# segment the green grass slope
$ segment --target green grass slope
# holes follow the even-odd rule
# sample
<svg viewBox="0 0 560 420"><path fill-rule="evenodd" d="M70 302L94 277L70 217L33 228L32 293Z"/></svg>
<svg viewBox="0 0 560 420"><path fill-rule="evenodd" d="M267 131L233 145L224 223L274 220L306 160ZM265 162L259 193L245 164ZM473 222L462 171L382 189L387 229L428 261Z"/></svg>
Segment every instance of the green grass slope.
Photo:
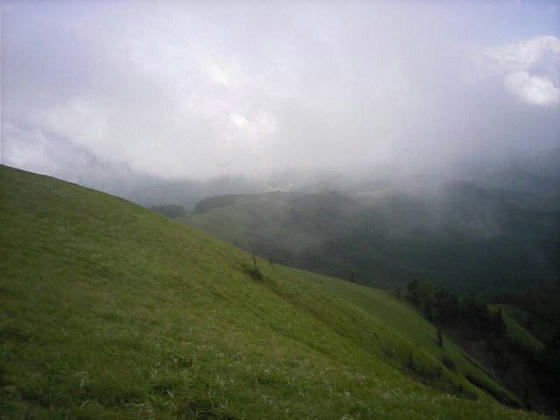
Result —
<svg viewBox="0 0 560 420"><path fill-rule="evenodd" d="M0 418L17 418L287 418L531 418L537 415L503 406L467 382L461 375L444 368L431 352L405 338L405 329L397 330L391 315L383 315L324 286L331 280L258 261L263 278L250 275L250 257L242 251L123 200L54 179L0 166ZM378 298L390 307L395 302Z"/></svg>
<svg viewBox="0 0 560 420"><path fill-rule="evenodd" d="M519 403L519 401L512 393L508 391L481 365L460 347L444 336L443 346L439 346L436 327L424 318L410 305L398 299L389 291L371 288L338 279L317 275L313 273L301 272L302 275L360 307L388 326L393 333L397 334L404 340L408 340L419 350L435 360L444 361L452 371L463 377L468 378L491 395L505 402L512 403ZM510 323L511 319L507 318L506 323L509 333L521 334L518 328Z"/></svg>
<svg viewBox="0 0 560 420"><path fill-rule="evenodd" d="M544 319L537 315L530 313L523 309L513 304L498 304L494 307L501 308L504 315L504 320L508 329L510 337L516 342L527 348L536 351L542 350L544 346L543 341L550 342L556 332L554 322L555 316L550 316ZM545 314L551 310L545 306ZM549 297L552 302L555 297ZM530 326L532 333L527 330Z"/></svg>
<svg viewBox="0 0 560 420"><path fill-rule="evenodd" d="M506 328L506 332L512 342L525 349L536 353L543 350L546 346L540 340L535 337L521 325L516 321L512 314L514 314L516 309L508 305L500 304L490 306L491 311L495 311L499 308L502 309L503 317Z"/></svg>

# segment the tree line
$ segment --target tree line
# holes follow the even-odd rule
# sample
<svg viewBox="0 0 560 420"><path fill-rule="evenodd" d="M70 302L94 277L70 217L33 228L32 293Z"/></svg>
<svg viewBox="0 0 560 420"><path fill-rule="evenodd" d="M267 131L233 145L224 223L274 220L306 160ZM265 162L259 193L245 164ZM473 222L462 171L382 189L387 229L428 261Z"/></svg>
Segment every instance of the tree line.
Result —
<svg viewBox="0 0 560 420"><path fill-rule="evenodd" d="M552 334L552 339L545 341L545 347L540 350L528 347L524 343L513 340L506 331L506 326L501 308L495 309L473 293L467 296L458 297L441 283L435 284L427 281L411 280L403 292L398 285L395 290L397 298L408 300L428 320L438 326L437 339L440 346L444 346L443 331L453 337L457 343L467 348L474 346L478 348L478 353L484 353L484 364L524 403L525 407L549 414L560 412L560 401L557 397L557 391L560 387L560 353L557 343L557 334ZM478 386L472 379L467 377L468 380ZM529 302L535 304L539 299ZM549 293L556 298L557 294Z"/></svg>
<svg viewBox="0 0 560 420"><path fill-rule="evenodd" d="M469 336L477 336L491 334L502 336L505 332L505 324L501 309L490 311L487 304L479 300L472 294L465 298L460 299L441 283L437 284L417 280L413 280L408 283L406 290L406 297L412 304L418 308L425 318L439 326L453 328ZM399 285L396 292L398 297L401 293Z"/></svg>

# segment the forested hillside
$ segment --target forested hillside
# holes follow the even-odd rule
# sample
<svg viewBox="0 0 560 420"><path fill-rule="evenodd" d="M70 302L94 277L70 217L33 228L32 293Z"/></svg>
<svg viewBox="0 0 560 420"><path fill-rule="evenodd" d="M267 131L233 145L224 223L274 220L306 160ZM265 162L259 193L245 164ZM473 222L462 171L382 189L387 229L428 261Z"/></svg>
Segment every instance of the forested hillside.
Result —
<svg viewBox="0 0 560 420"><path fill-rule="evenodd" d="M557 287L560 262L560 207L542 208L550 196L533 196L518 192L488 189L464 181L451 183L431 194L418 194L384 190L368 193L324 192L320 193L274 192L252 195L228 196L228 200L214 206L219 200L215 198L199 202L198 209L182 218L185 222L274 261L379 287L392 288L398 284L404 285L412 280L427 280L444 283L456 292L485 294Z"/></svg>

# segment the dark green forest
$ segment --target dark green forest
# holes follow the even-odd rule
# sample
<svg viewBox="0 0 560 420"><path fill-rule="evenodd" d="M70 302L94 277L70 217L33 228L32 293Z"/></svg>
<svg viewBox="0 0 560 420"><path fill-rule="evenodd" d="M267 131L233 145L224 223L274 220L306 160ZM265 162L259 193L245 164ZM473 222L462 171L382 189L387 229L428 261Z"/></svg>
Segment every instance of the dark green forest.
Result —
<svg viewBox="0 0 560 420"><path fill-rule="evenodd" d="M414 280L444 282L453 291L462 294L473 292L486 295L514 290L522 292L533 289L557 287L560 270L560 210L543 209L541 205L545 198L531 196L531 206L519 199L518 193L483 188L467 182L457 182L448 185L435 195L427 196L391 192L374 198L337 192L309 193L265 193L257 195L227 196L201 202L195 213L188 214L183 220L249 250L255 249L258 255L270 260L375 286L388 288Z"/></svg>
<svg viewBox="0 0 560 420"><path fill-rule="evenodd" d="M560 411L560 405L556 394L560 386L560 327L557 314L549 308L540 308L540 318L550 323L551 327L547 338L540 341L531 341L514 333L515 323L508 317L515 302L524 302L524 296L495 296L493 301L484 301L474 293L467 296L458 296L447 289L445 285L414 280L408 283L406 290L396 287L394 293L399 298L404 298L416 307L419 313L429 321L438 326L438 341L440 346L445 346L444 336L449 336L489 369L530 408ZM533 305L527 308L529 316L535 317L533 308L546 301L546 296L550 296L559 301L560 293L550 290L539 297L532 293ZM505 403L510 403L500 395L494 395ZM529 332L536 336L534 329L528 328ZM472 382L476 385L475 378L467 378ZM517 303L520 308L524 304Z"/></svg>

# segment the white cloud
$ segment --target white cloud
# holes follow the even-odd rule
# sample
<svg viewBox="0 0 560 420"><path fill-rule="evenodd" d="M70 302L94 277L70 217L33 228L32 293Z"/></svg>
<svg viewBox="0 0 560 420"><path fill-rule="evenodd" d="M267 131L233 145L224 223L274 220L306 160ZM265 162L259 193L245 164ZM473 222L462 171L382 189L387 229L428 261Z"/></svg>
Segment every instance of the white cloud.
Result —
<svg viewBox="0 0 560 420"><path fill-rule="evenodd" d="M535 38L518 42L501 47L488 49L485 52L486 55L499 61L504 68L510 71L521 70L528 70L551 53L555 55L560 54L560 40L553 36L537 36Z"/></svg>
<svg viewBox="0 0 560 420"><path fill-rule="evenodd" d="M560 39L553 36L538 36L532 39L519 42L496 48L488 49L483 53L497 63L499 72L503 73L505 88L519 98L532 105L548 106L558 104L560 100L560 89L557 85L560 69Z"/></svg>
<svg viewBox="0 0 560 420"><path fill-rule="evenodd" d="M14 126L10 124L4 124L4 141L5 147L3 151L6 156L3 161L8 165L18 167L28 168L43 173L55 173L57 168L48 153L49 147L43 134L38 128L26 130Z"/></svg>
<svg viewBox="0 0 560 420"><path fill-rule="evenodd" d="M239 127L243 127L249 125L249 121L243 116L235 113L231 113L233 114L230 114L230 121L235 125Z"/></svg>
<svg viewBox="0 0 560 420"><path fill-rule="evenodd" d="M528 103L536 105L552 105L560 102L560 89L554 86L551 81L544 77L534 76L529 75L527 72L519 71L506 76L504 84L506 88Z"/></svg>

